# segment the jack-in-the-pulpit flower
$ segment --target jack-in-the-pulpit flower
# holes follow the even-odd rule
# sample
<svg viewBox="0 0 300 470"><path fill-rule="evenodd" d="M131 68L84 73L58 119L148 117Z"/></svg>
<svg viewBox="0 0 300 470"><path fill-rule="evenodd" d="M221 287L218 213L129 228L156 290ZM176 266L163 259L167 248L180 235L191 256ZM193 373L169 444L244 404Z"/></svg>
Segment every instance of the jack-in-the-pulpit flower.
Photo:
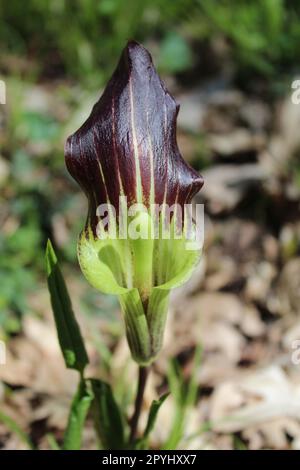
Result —
<svg viewBox="0 0 300 470"><path fill-rule="evenodd" d="M88 200L88 214L85 227L79 238L78 255L81 268L88 281L96 288L105 293L118 295L124 316L128 341L133 358L142 366L152 362L161 348L170 290L187 280L200 256L200 249L189 249L188 245L196 235L194 222L190 218L186 206L203 185L203 178L183 160L176 143L176 121L179 107L157 74L148 51L136 42L130 41L123 51L118 65L103 94L93 108L90 116L78 131L68 138L65 151L67 169L84 191Z"/></svg>

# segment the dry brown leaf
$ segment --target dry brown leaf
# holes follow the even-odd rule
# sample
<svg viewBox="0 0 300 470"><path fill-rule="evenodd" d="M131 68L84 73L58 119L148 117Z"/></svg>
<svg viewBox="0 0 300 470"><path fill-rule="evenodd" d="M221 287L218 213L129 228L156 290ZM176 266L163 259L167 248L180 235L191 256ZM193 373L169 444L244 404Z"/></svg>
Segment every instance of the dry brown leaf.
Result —
<svg viewBox="0 0 300 470"><path fill-rule="evenodd" d="M227 433L241 431L256 426L263 426L267 423L279 418L283 418L300 419L300 383L292 383L282 369L277 366L271 366L266 369L252 372L246 376L238 378L232 381L226 382L218 386L212 395L210 417L215 431Z"/></svg>

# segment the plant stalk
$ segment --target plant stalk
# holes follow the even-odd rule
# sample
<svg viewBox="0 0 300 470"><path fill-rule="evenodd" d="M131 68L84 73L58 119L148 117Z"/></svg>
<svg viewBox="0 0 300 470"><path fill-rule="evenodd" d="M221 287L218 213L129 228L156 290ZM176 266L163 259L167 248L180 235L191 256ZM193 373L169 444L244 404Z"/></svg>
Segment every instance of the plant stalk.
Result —
<svg viewBox="0 0 300 470"><path fill-rule="evenodd" d="M139 369L138 384L136 396L135 401L134 412L130 420L130 435L129 442L131 445L135 441L137 434L138 424L141 411L143 402L145 388L150 369L149 367L144 367L140 366Z"/></svg>

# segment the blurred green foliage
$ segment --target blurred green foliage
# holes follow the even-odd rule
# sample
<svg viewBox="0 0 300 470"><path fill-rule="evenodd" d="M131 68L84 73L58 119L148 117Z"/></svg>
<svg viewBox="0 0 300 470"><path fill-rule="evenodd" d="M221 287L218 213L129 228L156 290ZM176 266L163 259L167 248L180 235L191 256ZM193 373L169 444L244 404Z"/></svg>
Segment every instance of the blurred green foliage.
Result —
<svg viewBox="0 0 300 470"><path fill-rule="evenodd" d="M296 0L258 0L233 2L229 0L91 0L30 0L23 2L16 0L0 0L0 40L2 51L19 55L35 61L37 74L55 76L64 74L85 80L101 74L103 82L114 67L121 48L129 37L144 42L155 42L158 46L157 54L160 67L167 72L183 72L199 61L201 52L201 44L223 37L227 42L238 69L265 74L275 74L278 66L283 68L293 66L298 56L297 50L300 37L300 3Z"/></svg>
<svg viewBox="0 0 300 470"><path fill-rule="evenodd" d="M40 73L53 74L68 74L75 77L90 78L96 73L101 73L104 81L119 55L120 51L127 39L134 38L141 41L157 37L161 38L164 45L163 54L177 47L184 53L182 57L177 55L178 64L170 63L171 70L181 69L190 63L188 57L188 47L184 39L174 32L172 36L168 35L170 30L176 31L175 23L178 19L188 17L187 12L194 2L182 0L169 2L162 0L102 0L98 1L90 0L30 0L26 3L15 0L8 2L0 0L0 20L1 24L0 39L7 52L14 53L36 59ZM166 66L170 59L166 57Z"/></svg>
<svg viewBox="0 0 300 470"><path fill-rule="evenodd" d="M300 24L299 20L300 6L299 1L269 0L261 0L233 2L226 0L218 0L204 1L198 0L202 12L207 23L206 31L202 33L210 37L213 33L225 35L232 47L233 54L237 64L242 68L251 69L267 75L272 75L279 71L278 67L282 69L293 66L297 64L298 46L300 38Z"/></svg>

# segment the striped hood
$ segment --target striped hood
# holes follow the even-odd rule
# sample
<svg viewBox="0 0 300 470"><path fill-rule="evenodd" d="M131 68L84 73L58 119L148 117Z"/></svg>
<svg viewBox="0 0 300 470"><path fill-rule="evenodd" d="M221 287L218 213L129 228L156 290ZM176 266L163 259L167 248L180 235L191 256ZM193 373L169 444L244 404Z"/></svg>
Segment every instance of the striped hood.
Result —
<svg viewBox="0 0 300 470"><path fill-rule="evenodd" d="M128 204L141 203L148 207L151 203L171 205L175 203L182 205L189 202L203 185L203 179L183 159L179 151L176 140L176 122L179 106L170 94L156 72L151 56L145 48L136 42L130 40L122 53L119 63L99 101L95 104L89 117L79 130L68 138L65 149L66 164L70 173L83 189L89 201L89 211L87 223L95 233L97 221L96 209L100 204L109 203L118 209L119 195L127 196Z"/></svg>

